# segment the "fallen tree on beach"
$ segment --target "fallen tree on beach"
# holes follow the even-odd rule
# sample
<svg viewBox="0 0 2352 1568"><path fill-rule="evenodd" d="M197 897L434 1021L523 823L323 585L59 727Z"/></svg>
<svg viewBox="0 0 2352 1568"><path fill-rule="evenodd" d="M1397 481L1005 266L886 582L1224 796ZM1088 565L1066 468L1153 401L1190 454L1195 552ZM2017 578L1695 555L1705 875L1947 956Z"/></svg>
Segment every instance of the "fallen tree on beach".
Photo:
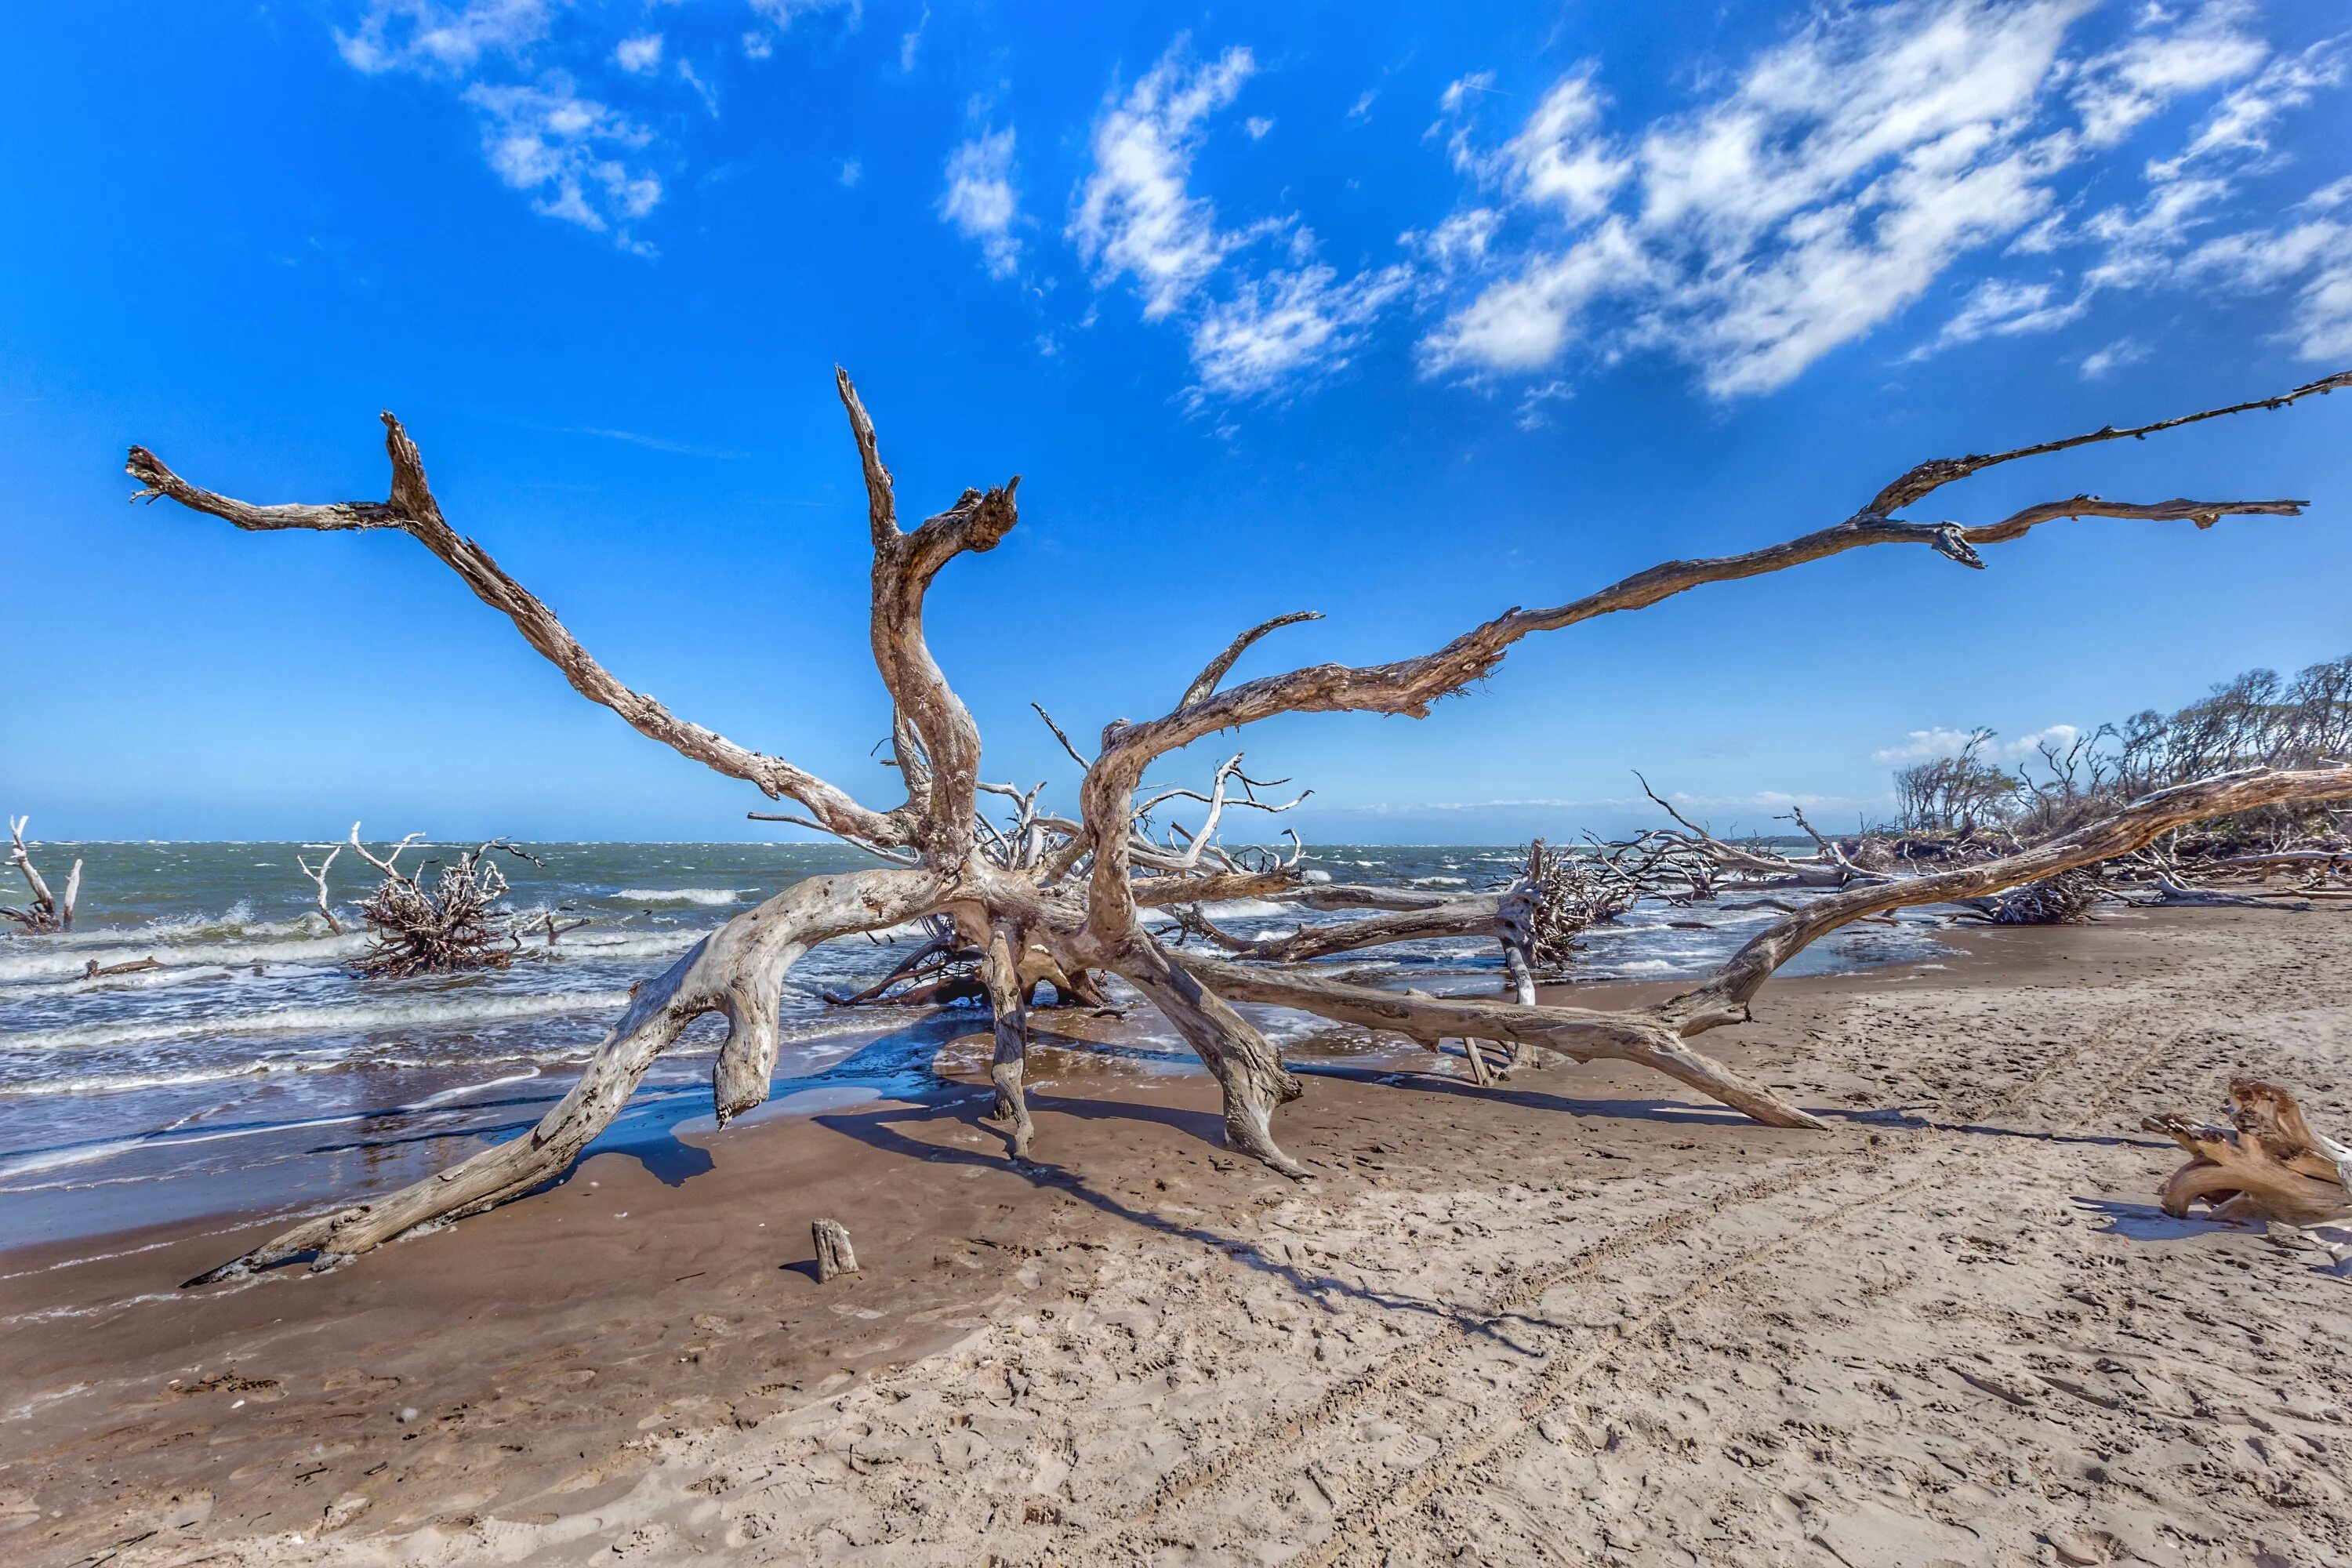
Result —
<svg viewBox="0 0 2352 1568"><path fill-rule="evenodd" d="M1433 909L1381 905L1368 892L1308 887L1296 851L1229 850L1217 840L1228 812L1279 805L1258 798L1236 755L1202 790L1174 792L1205 809L1195 829L1155 829L1153 812L1171 803L1143 787L1146 770L1192 742L1279 715L1328 711L1424 716L1439 701L1492 674L1520 638L1874 545L1918 545L1981 570L1980 552L2063 519L2187 521L2203 530L2224 517L2300 515L2295 500L2112 500L2084 493L1972 525L1901 516L1946 486L1998 465L2258 409L2352 385L2352 373L2288 393L2131 427L1916 466L1878 491L1852 516L1807 534L1740 555L1666 563L1573 601L1538 609L1512 608L1430 652L1365 668L1325 663L1226 685L1232 668L1262 637L1311 616L1287 614L1234 637L1159 718L1106 725L1090 757L1055 728L1082 770L1076 817L1036 808L1037 795L982 777L979 729L929 649L923 623L926 593L952 561L994 549L1017 521L1017 479L974 490L910 530L903 525L873 423L845 373L837 387L863 466L873 559L870 630L877 668L891 699L889 759L907 792L887 808L866 804L783 758L745 748L621 683L552 613L442 516L415 445L389 413L383 416L393 482L384 501L257 506L191 485L143 447L131 447L127 467L146 500L165 498L249 531L402 531L444 561L582 693L685 756L801 809L788 818L854 844L884 863L875 868L808 877L735 918L641 984L571 1091L529 1131L397 1193L303 1223L205 1278L312 1254L322 1263L377 1246L424 1223L479 1212L532 1191L564 1171L612 1120L654 1061L698 1016L719 1012L729 1021L713 1074L714 1110L721 1124L761 1102L770 1092L785 972L815 943L938 918L976 964L994 1020L992 1079L1015 1153L1025 1153L1034 1134L1023 1088L1031 953L1043 953L1064 973L1122 979L1167 1018L1220 1084L1228 1145L1292 1176L1306 1170L1276 1142L1275 1113L1302 1091L1272 1047L1234 1004L1267 1004L1434 1044L1447 1039L1500 1041L1528 1059L1623 1060L1655 1069L1772 1127L1819 1128L1822 1122L1688 1042L1749 1016L1749 1004L1771 973L1818 939L1851 922L1913 905L1985 896L2113 858L2189 822L2276 804L2352 798L2352 768L2254 768L2151 794L2028 850L1900 879L1832 861L1818 880L1805 873L1809 900L1761 931L1713 974L1673 997L1635 1009L1600 1010L1537 1004L1532 975L1515 966L1510 997L1446 999L1163 942L1143 921L1145 910L1195 909L1238 898L1363 898L1372 909L1434 920ZM1020 811L1010 826L989 821L982 798L1011 797Z"/></svg>

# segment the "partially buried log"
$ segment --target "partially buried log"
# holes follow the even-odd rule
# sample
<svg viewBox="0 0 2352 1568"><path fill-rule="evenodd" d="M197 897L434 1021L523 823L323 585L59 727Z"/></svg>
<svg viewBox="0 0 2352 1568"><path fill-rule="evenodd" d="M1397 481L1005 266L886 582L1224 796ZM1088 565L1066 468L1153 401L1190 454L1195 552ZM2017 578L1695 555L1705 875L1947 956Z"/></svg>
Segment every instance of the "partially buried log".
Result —
<svg viewBox="0 0 2352 1568"><path fill-rule="evenodd" d="M2284 1089L2258 1080L2236 1079L2229 1086L2233 1127L2196 1124L2179 1115L2149 1116L2142 1127L2169 1136L2191 1155L2159 1188L2159 1205L2168 1215L2183 1218L2197 1203L2208 1205L2214 1219L2270 1220L2302 1226L2352 1217L2352 1147L2313 1131L2294 1098Z"/></svg>
<svg viewBox="0 0 2352 1568"><path fill-rule="evenodd" d="M774 1077L783 977L813 944L944 916L966 948L998 950L996 1090L1017 1131L1022 1091L1013 1068L1027 1026L1004 960L1042 950L1067 974L1116 974L1160 1012L1219 1085L1225 1143L1287 1176L1307 1172L1275 1138L1275 1116L1303 1087L1236 1000L1285 1007L1419 1040L1473 1039L1647 1066L1769 1126L1819 1130L1822 1120L1691 1045L1702 1032L1747 1021L1758 992L1782 964L1833 930L1906 906L1981 897L2131 852L2181 825L2263 806L2352 799L2352 768L2250 769L2155 793L2031 851L1892 880L1830 854L1809 863L1727 845L1685 825L1679 851L1694 864L1725 860L1726 879L1820 889L1818 897L1768 926L1713 974L1665 1000L1608 1010L1538 1005L1516 973L1512 998L1412 997L1338 978L1172 949L1143 922L1142 910L1276 896L1306 881L1299 849L1226 849L1216 837L1223 813L1288 809L1259 798L1237 755L1219 768L1207 791L1153 789L1144 776L1196 742L1268 720L1338 711L1420 718L1494 674L1518 642L1682 595L1879 546L1917 547L1980 571L1984 552L2067 519L2213 524L2222 517L2300 515L2301 500L2179 499L2137 502L2069 493L1975 524L1904 516L1948 485L2000 466L2316 396L2352 384L2352 373L2192 415L1916 466L1813 531L1736 555L1667 562L1551 606L1509 608L1428 649L1373 666L1318 662L1228 684L1235 661L1300 615L1276 616L1234 637L1158 717L1105 723L1091 758L1055 725L1062 748L1081 768L1075 816L1040 810L1040 791L983 782L980 729L926 641L927 593L950 563L995 550L1018 523L1017 477L906 527L872 419L845 372L835 380L863 472L871 551L868 641L889 702L889 765L906 795L880 808L778 756L742 746L621 682L540 600L444 516L415 445L395 417L383 416L393 477L383 500L259 506L189 484L142 447L126 463L144 499L166 499L247 531L401 531L441 561L583 695L653 741L799 809L792 816L882 861L872 870L807 877L726 922L661 974L642 981L570 1093L531 1130L399 1191L293 1226L206 1278L310 1255L324 1264L419 1226L520 1197L561 1175L695 1018L719 1012L729 1026L712 1073L713 1110L722 1124L766 1099ZM1195 826L1154 827L1153 810L1206 806ZM982 793L1012 800L1016 815L1001 826L979 807Z"/></svg>
<svg viewBox="0 0 2352 1568"><path fill-rule="evenodd" d="M859 1269L847 1229L835 1219L817 1219L812 1226L819 1283L829 1282L839 1275L856 1272Z"/></svg>

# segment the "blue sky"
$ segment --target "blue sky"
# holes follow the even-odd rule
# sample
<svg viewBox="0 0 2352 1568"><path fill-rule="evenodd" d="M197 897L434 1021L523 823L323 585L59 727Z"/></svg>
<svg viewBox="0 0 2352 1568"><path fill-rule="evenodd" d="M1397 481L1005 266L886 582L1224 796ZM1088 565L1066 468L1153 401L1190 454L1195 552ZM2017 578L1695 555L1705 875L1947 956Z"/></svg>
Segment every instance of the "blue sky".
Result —
<svg viewBox="0 0 2352 1568"><path fill-rule="evenodd" d="M447 515L539 592L614 671L691 717L888 805L870 749L887 719L865 649L862 491L829 371L856 375L912 515L1019 471L1024 522L1002 549L953 565L933 596L933 645L982 721L992 774L1031 782L1073 772L1026 706L1041 700L1076 733L1160 711L1236 628L1297 607L1328 615L1264 644L1241 671L1414 653L1510 604L1553 604L1659 560L1753 547L1843 518L1909 464L2279 391L2352 364L2351 19L2340 5L1928 0L1888 6L1322 5L1214 9L726 0L320 0L308 4L10 7L0 28L0 525L11 614L0 800L51 837L320 837L346 824L543 837L744 837L752 792L674 757L580 700L441 566L402 536L247 535L169 507L126 507L121 449L138 440L194 481L257 500L381 497L380 407L408 422ZM1625 823L1635 766L1722 826L1760 824L1790 795L1842 822L1882 805L1889 763L1978 723L2013 738L2184 701L2247 666L2291 668L2352 649L2352 405L2339 398L1988 473L1927 503L1971 522L2054 495L2310 497L2302 521L2052 524L1969 574L1925 551L1874 550L1528 641L1485 687L1423 721L1303 717L1244 736L1254 767L1317 789L1295 822L1318 839L1494 840Z"/></svg>

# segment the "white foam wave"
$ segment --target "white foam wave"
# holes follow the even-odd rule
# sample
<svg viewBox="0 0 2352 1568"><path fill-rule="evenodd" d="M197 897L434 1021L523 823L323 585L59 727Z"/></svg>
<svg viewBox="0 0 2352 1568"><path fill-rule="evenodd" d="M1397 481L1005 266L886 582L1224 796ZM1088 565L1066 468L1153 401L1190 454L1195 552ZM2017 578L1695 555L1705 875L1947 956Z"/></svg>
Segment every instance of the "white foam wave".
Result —
<svg viewBox="0 0 2352 1568"><path fill-rule="evenodd" d="M740 901L741 890L730 889L685 888L668 889L623 889L609 896L614 900L640 904L652 903L685 903L714 906L730 904Z"/></svg>
<svg viewBox="0 0 2352 1568"><path fill-rule="evenodd" d="M0 984L21 980L48 980L79 976L92 957L101 963L153 956L166 968L249 966L259 963L324 963L358 954L369 942L364 932L348 932L343 935L246 942L207 942L176 945L162 940L124 939L112 932L105 944L93 942L68 947L45 943L36 951L0 952Z"/></svg>
<svg viewBox="0 0 2352 1568"><path fill-rule="evenodd" d="M14 1052L109 1047L220 1036L296 1033L312 1035L407 1029L430 1029L617 1009L630 1001L625 990L530 994L479 994L458 998L416 997L351 1005L319 1006L292 1005L248 1013L93 1024L16 1034L0 1040L0 1050Z"/></svg>
<svg viewBox="0 0 2352 1568"><path fill-rule="evenodd" d="M1212 919L1245 919L1276 917L1297 917L1298 910L1285 905L1257 899L1239 899L1208 905L1205 911Z"/></svg>

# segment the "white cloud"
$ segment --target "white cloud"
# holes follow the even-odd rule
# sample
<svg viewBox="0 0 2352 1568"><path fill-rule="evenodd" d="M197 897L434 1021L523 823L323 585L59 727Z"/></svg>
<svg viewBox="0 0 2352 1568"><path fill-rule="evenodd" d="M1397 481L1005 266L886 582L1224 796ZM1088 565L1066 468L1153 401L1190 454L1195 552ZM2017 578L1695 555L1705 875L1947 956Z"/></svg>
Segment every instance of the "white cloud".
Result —
<svg viewBox="0 0 2352 1568"><path fill-rule="evenodd" d="M1379 95L1377 89L1364 90L1347 112L1349 119L1361 119L1367 117Z"/></svg>
<svg viewBox="0 0 2352 1568"><path fill-rule="evenodd" d="M930 18L930 11L926 4L914 27L902 35L899 51L899 68L902 73L910 73L914 68L924 32Z"/></svg>
<svg viewBox="0 0 2352 1568"><path fill-rule="evenodd" d="M1689 362L1718 396L1769 392L1908 310L1966 254L2005 242L2020 255L2095 241L2104 253L2070 294L2052 283L1997 279L1973 291L1922 353L1975 338L2053 330L2082 316L2092 292L2169 268L2184 237L2231 188L2227 179L2181 177L2179 164L2257 147L2269 122L2335 78L2333 45L2280 60L2248 26L2254 11L2241 0L2215 0L2170 11L2150 5L2119 43L2069 57L2068 33L2095 0L1898 0L1887 5L1822 7L1790 38L1754 56L1705 102L1628 132L1612 132L1594 66L1561 75L1506 141L1482 151L1472 121L1494 84L1485 72L1449 84L1432 135L1448 134L1455 164L1484 188L1471 212L1500 213L1445 248L1440 270L1486 275L1423 340L1428 374L1525 374L1550 369L1580 343L1609 357L1628 348L1659 348ZM2147 195L2068 232L2056 182L2172 102L2240 82Z"/></svg>
<svg viewBox="0 0 2352 1568"><path fill-rule="evenodd" d="M1219 230L1213 204L1189 193L1189 182L1202 122L1212 111L1230 104L1256 67L1248 48L1230 48L1215 61L1188 72L1178 62L1181 39L1125 98L1103 113L1093 137L1094 170L1086 180L1069 233L1083 258L1105 283L1123 275L1132 277L1143 299L1146 320L1162 319L1177 310L1239 240Z"/></svg>
<svg viewBox="0 0 2352 1568"><path fill-rule="evenodd" d="M1970 732L1942 727L1910 731L1901 744L1874 752L1870 760L1880 764L1901 766L1959 755L1970 739ZM2044 743L2063 749L2084 733L2078 727L2062 723L2006 741L1992 739L1979 752L1979 755L1995 763L2014 763L2034 759Z"/></svg>
<svg viewBox="0 0 2352 1568"><path fill-rule="evenodd" d="M1984 280L1970 294L1963 308L1946 322L1937 337L1906 357L1920 360L1944 348L1989 336L2017 336L2055 330L2079 318L2088 309L2088 299L2080 295L2069 300L2054 300L2055 286L2048 283L2021 284L1996 278Z"/></svg>
<svg viewBox="0 0 2352 1568"><path fill-rule="evenodd" d="M659 68L664 48L664 36L656 32L625 38L614 48L613 58L618 68L634 74L649 74Z"/></svg>
<svg viewBox="0 0 2352 1568"><path fill-rule="evenodd" d="M1526 390L1518 401L1515 422L1520 430L1530 433L1549 426L1549 418L1545 407L1550 403L1566 400L1573 396L1573 389L1565 379L1556 379Z"/></svg>
<svg viewBox="0 0 2352 1568"><path fill-rule="evenodd" d="M2297 55L2273 60L2255 79L2226 95L2178 159L2150 170L2160 177L2169 177L2189 161L2231 153L2262 154L2269 153L2268 133L2273 123L2286 111L2305 106L2318 90L2341 84L2345 74L2340 39L2315 45Z"/></svg>
<svg viewBox="0 0 2352 1568"><path fill-rule="evenodd" d="M2116 367L2138 363L2149 356L2149 349L2137 339L2126 337L2090 353L2084 357L2080 365L2080 374L2086 380L2101 380Z"/></svg>
<svg viewBox="0 0 2352 1568"><path fill-rule="evenodd" d="M940 203L940 215L968 238L979 243L991 277L1012 278L1018 270L1021 244L1012 232L1018 216L1018 200L1013 183L1014 132L1011 127L964 142L951 153L946 163L947 190Z"/></svg>
<svg viewBox="0 0 2352 1568"><path fill-rule="evenodd" d="M643 148L651 138L648 132L605 105L577 94L570 79L553 72L537 87L477 84L465 91L464 100L482 115L484 148L492 168L509 187L533 194L536 210L598 232L613 231L628 245L628 224L647 215L662 197L662 184L650 171L632 166L625 155Z"/></svg>
<svg viewBox="0 0 2352 1568"><path fill-rule="evenodd" d="M2049 204L2041 182L2053 155L2025 134L2037 96L2053 78L2063 34L2087 0L2035 0L1999 5L1958 0L1909 0L1869 12L1832 11L1753 61L1717 101L1622 141L1606 134L1591 67L1564 76L1497 155L1482 160L1457 137L1457 161L1503 185L1517 205L1555 208L1570 227L1565 243L1536 249L1428 336L1423 362L1430 370L1530 370L1551 364L1580 334L1580 314L1602 297L1624 303L1634 315L1628 340L1664 347L1695 363L1717 395L1771 390L1912 303L1962 250L2027 227ZM1441 105L1458 113L1485 84L1473 77L1449 86Z"/></svg>
<svg viewBox="0 0 2352 1568"><path fill-rule="evenodd" d="M1199 384L1193 392L1242 396L1266 393L1303 373L1343 365L1378 313L1408 289L1412 270L1401 263L1344 278L1315 258L1315 236L1292 217L1266 218L1237 231L1222 226L1213 203L1192 191L1193 163L1213 114L1232 105L1257 67L1248 49L1234 47L1205 65L1187 66L1181 37L1128 95L1108 103L1094 129L1092 171L1082 184L1068 233L1101 288L1131 279L1146 320L1184 320ZM1256 270L1242 253L1279 237L1287 264Z"/></svg>
<svg viewBox="0 0 2352 1568"><path fill-rule="evenodd" d="M371 0L355 30L336 34L340 52L349 65L370 74L399 69L465 73L487 53L517 54L546 36L552 8L549 0Z"/></svg>
<svg viewBox="0 0 2352 1568"><path fill-rule="evenodd" d="M1244 129L1253 141L1263 140L1275 127L1276 121L1270 117L1254 116L1244 121Z"/></svg>
<svg viewBox="0 0 2352 1568"><path fill-rule="evenodd" d="M2112 146L2175 98L2234 79L2259 67L2270 52L2266 45L2242 30L2252 9L2244 0L2209 0L2183 23L2167 28L2173 17L2158 5L2147 6L2133 35L2116 48L2083 63L2070 97L2082 114L2082 136L2094 146Z"/></svg>
<svg viewBox="0 0 2352 1568"><path fill-rule="evenodd" d="M1523 196L1531 201L1557 205L1571 217L1586 217L1601 211L1632 172L1632 163L1596 134L1603 101L1585 71L1569 76L1554 87L1519 132L1503 149L1502 157Z"/></svg>
<svg viewBox="0 0 2352 1568"><path fill-rule="evenodd" d="M854 157L836 161L836 179L838 184L845 189L855 188L862 180L863 171L862 161Z"/></svg>
<svg viewBox="0 0 2352 1568"><path fill-rule="evenodd" d="M2332 361L2352 358L2352 224L2322 218L2290 226L2229 236L2205 242L2182 261L2180 270L2186 278L2212 279L2244 292L2260 292L2298 283L2284 337L2305 361Z"/></svg>
<svg viewBox="0 0 2352 1568"><path fill-rule="evenodd" d="M1192 331L1192 356L1203 386L1214 392L1243 395L1264 392L1309 365L1336 369L1362 337L1363 330L1407 284L1410 269L1401 266L1341 280L1328 266L1312 266L1244 281L1230 300L1211 308Z"/></svg>
<svg viewBox="0 0 2352 1568"><path fill-rule="evenodd" d="M1416 250L1441 276L1475 269L1486 264L1491 246L1501 223L1501 215L1492 207L1474 207L1456 212L1426 233L1408 231L1400 237L1400 244Z"/></svg>
<svg viewBox="0 0 2352 1568"><path fill-rule="evenodd" d="M780 29L788 28L801 17L832 10L846 10L848 22L854 26L862 16L862 0L750 0L751 10Z"/></svg>

